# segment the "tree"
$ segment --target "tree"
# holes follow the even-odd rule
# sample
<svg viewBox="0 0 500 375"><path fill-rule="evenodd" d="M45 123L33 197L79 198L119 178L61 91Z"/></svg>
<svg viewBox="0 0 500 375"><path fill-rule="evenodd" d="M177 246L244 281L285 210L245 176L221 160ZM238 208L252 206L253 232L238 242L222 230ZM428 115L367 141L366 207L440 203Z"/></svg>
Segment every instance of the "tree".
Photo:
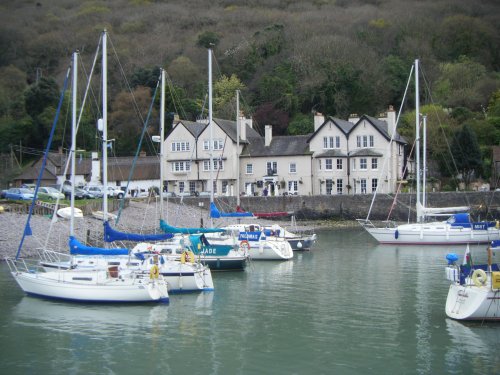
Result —
<svg viewBox="0 0 500 375"><path fill-rule="evenodd" d="M220 38L218 34L214 32L210 31L206 31L198 35L197 45L200 47L205 48L212 48L212 49L218 45L220 41Z"/></svg>
<svg viewBox="0 0 500 375"><path fill-rule="evenodd" d="M290 121L289 125L287 129L287 134L292 135L302 135L312 133L314 130L314 125L312 117L310 114L303 114L299 113L294 116Z"/></svg>
<svg viewBox="0 0 500 375"><path fill-rule="evenodd" d="M25 93L25 104L27 113L34 118L45 110L45 108L50 106L57 107L59 96L58 87L55 81L51 78L42 77L38 83L30 87Z"/></svg>
<svg viewBox="0 0 500 375"><path fill-rule="evenodd" d="M235 109L235 102L236 90L243 90L245 86L234 73L230 78L224 75L214 83L214 98L213 109L216 116L223 118L236 118Z"/></svg>
<svg viewBox="0 0 500 375"><path fill-rule="evenodd" d="M469 186L471 180L474 175L478 176L481 174L483 165L481 157L481 152L476 135L468 125L464 125L460 131L455 136L452 143L452 151L454 159L458 172L460 172L463 180L466 186Z"/></svg>

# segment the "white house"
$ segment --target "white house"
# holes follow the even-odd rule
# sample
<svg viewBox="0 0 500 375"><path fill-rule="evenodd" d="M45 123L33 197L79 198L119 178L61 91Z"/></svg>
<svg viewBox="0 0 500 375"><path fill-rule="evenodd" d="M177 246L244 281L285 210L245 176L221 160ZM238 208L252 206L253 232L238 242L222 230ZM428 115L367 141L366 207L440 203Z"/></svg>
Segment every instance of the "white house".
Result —
<svg viewBox="0 0 500 375"><path fill-rule="evenodd" d="M316 114L314 118L314 133L307 135L273 137L272 126L266 124L264 137L257 133L253 128L251 119L240 117L239 148L236 121L214 119L210 128L207 121L194 122L176 121L172 130L165 140L166 160L164 172L167 190L179 194L193 194L211 191L210 183L212 179L214 194L232 196L238 193L250 195L272 195L365 194L374 192L377 188L384 193L395 192L397 180L402 180L405 163L405 147L407 143L395 130L395 113L392 107L380 119L365 115L360 117L351 115L348 121Z"/></svg>

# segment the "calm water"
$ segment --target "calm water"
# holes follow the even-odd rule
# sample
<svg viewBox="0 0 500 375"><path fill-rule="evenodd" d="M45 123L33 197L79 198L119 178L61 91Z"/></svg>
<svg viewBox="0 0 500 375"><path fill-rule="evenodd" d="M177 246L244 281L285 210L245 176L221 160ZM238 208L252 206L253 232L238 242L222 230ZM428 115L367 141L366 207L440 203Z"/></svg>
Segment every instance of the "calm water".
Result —
<svg viewBox="0 0 500 375"><path fill-rule="evenodd" d="M319 232L319 242L313 251L295 254L293 262L255 262L243 273L214 273L215 293L171 296L170 305L85 305L48 301L24 296L11 277L5 264L0 264L0 361L3 374L347 374L498 374L500 370L500 324L460 323L446 319L444 310L448 284L444 277L445 254L453 250L461 254L464 249L450 248L378 246L360 228ZM477 259L485 256L484 246L473 250Z"/></svg>

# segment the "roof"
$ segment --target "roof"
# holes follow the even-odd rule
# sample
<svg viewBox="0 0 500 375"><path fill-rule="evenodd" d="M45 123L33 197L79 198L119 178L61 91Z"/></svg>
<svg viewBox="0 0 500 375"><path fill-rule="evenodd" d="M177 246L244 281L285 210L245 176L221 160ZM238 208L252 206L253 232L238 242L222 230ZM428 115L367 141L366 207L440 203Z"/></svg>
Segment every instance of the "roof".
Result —
<svg viewBox="0 0 500 375"><path fill-rule="evenodd" d="M338 149L330 149L323 152L317 153L315 156L315 158L336 157L347 157L348 155L342 152Z"/></svg>
<svg viewBox="0 0 500 375"><path fill-rule="evenodd" d="M388 131L388 126L387 122L368 115L363 115L357 123L355 124L356 126L360 123L365 119L371 123L387 140L390 140L391 138ZM394 141L397 142L403 143L407 143L407 141L396 131L394 135Z"/></svg>
<svg viewBox="0 0 500 375"><path fill-rule="evenodd" d="M349 153L350 156L368 156L379 157L383 157L383 154L380 153L375 151L375 150L368 148L364 148L360 149L357 149Z"/></svg>
<svg viewBox="0 0 500 375"><path fill-rule="evenodd" d="M235 143L237 142L237 138L236 121L221 119L215 119L214 117L213 122L223 130L231 140ZM181 124L192 134L195 139L198 139L203 132L208 128L208 123L201 122L197 122L181 120L176 125L176 126ZM250 137L260 137L259 133L254 129L248 125L246 125L246 129L247 139ZM244 143L248 142L241 140L241 134L240 137L240 142Z"/></svg>
<svg viewBox="0 0 500 375"><path fill-rule="evenodd" d="M307 141L308 142L325 126L329 123L332 123L338 128L346 135L350 132L355 125L355 124L349 121L344 120L336 118L329 116L319 128L313 133L312 133Z"/></svg>
<svg viewBox="0 0 500 375"><path fill-rule="evenodd" d="M308 140L311 135L297 135L295 136L276 136L272 137L271 143L269 146L265 146L265 141L264 137L256 137L248 138L248 143L244 148L241 155L243 157L279 156L310 155L313 153L309 151Z"/></svg>

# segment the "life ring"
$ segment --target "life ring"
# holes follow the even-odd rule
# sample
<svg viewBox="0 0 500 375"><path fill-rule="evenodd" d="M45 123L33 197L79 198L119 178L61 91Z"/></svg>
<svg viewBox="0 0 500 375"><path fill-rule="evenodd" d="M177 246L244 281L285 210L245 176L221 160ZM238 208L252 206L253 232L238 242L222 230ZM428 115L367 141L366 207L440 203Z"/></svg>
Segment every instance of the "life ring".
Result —
<svg viewBox="0 0 500 375"><path fill-rule="evenodd" d="M191 251L184 251L181 255L181 263L185 263L188 261L192 263L196 262L195 261L195 256L193 252Z"/></svg>
<svg viewBox="0 0 500 375"><path fill-rule="evenodd" d="M473 283L477 286L482 286L486 284L487 279L487 275L485 271L481 269L477 269L473 272L472 277L472 279Z"/></svg>
<svg viewBox="0 0 500 375"><path fill-rule="evenodd" d="M245 240L244 240L240 242L240 246L239 246L241 250L245 251L249 251L250 249L250 245L249 241Z"/></svg>
<svg viewBox="0 0 500 375"><path fill-rule="evenodd" d="M159 278L159 273L160 275L159 269L157 265L153 265L153 266L150 271L150 277L151 279L155 279Z"/></svg>

